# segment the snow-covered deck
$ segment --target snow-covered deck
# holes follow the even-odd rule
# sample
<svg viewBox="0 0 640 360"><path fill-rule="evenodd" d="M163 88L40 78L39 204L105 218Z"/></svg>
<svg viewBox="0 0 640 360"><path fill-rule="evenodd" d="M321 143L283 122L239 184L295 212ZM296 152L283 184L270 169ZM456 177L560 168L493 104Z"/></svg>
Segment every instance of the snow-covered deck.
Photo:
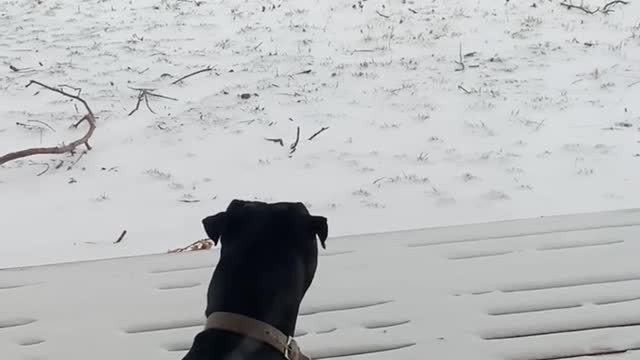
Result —
<svg viewBox="0 0 640 360"><path fill-rule="evenodd" d="M328 239L328 250L322 252L316 280L303 304L298 329L300 346L314 358L357 356L361 359L561 359L591 354L623 352L617 359L640 357L640 323L640 251L640 210L621 211L368 235ZM218 255L218 250L147 256L0 270L0 357L4 360L47 360L180 359L203 324L206 288Z"/></svg>

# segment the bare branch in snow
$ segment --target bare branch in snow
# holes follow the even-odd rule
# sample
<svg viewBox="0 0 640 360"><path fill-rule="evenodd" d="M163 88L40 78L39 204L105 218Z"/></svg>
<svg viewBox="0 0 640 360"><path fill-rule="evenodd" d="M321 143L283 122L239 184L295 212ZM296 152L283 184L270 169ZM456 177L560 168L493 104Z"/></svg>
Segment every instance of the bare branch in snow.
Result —
<svg viewBox="0 0 640 360"><path fill-rule="evenodd" d="M315 133L310 137L307 139L310 141L314 139L317 136L323 132L329 129L329 127L322 127L320 130Z"/></svg>
<svg viewBox="0 0 640 360"><path fill-rule="evenodd" d="M193 76L204 72L208 72L214 70L209 66L207 66L207 67L191 73L180 78L176 80L171 83L173 85L178 83L188 78Z"/></svg>
<svg viewBox="0 0 640 360"><path fill-rule="evenodd" d="M89 126L85 135L69 144L51 147L46 147L30 148L6 154L0 157L0 165L1 165L10 161L26 157L41 154L56 154L71 153L79 146L84 144L88 150L92 150L89 141L96 128L96 123L94 114L85 100L77 95L70 94L60 89L55 88L34 80L32 80L25 86L28 87L35 84L66 97L68 97L78 101L83 104L87 112L79 121L72 125L72 127L76 128L82 123L86 121Z"/></svg>

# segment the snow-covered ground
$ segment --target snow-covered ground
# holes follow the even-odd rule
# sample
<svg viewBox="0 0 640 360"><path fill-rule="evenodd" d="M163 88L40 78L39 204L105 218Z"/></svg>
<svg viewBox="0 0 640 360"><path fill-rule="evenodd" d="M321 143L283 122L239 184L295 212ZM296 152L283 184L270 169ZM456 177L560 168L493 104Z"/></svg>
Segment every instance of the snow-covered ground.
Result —
<svg viewBox="0 0 640 360"><path fill-rule="evenodd" d="M0 9L0 154L34 146L50 146L80 138L87 127L68 128L84 115L80 104L28 83L32 79L54 86L65 84L79 89L97 116L97 128L90 142L94 149L83 155L84 147L74 155L44 155L10 162L0 167L0 267L162 252L205 237L199 220L224 208L232 198L304 201L314 213L329 217L331 236L640 206L640 147L637 142L640 123L640 1L617 5L609 15L565 9L558 1L378 1L370 0L282 1L64 0L3 0ZM139 92L131 88L154 88L153 92L176 100L149 96L150 111L145 102L130 116ZM209 66L213 69L172 85L180 77ZM289 153L298 127L301 133L295 152ZM593 9L606 1L588 0L583 3ZM121 243L113 244L124 229L128 232ZM282 139L283 146L264 139Z"/></svg>

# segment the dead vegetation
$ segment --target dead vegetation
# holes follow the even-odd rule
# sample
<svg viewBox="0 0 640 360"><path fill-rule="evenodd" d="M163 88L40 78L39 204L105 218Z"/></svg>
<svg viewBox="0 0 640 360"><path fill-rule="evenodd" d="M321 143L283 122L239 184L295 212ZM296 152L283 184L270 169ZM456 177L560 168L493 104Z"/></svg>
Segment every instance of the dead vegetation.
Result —
<svg viewBox="0 0 640 360"><path fill-rule="evenodd" d="M171 253L179 253L184 252L195 251L208 250L214 247L214 244L212 240L208 239L203 239L192 243L184 247L179 248L171 249L166 252Z"/></svg>

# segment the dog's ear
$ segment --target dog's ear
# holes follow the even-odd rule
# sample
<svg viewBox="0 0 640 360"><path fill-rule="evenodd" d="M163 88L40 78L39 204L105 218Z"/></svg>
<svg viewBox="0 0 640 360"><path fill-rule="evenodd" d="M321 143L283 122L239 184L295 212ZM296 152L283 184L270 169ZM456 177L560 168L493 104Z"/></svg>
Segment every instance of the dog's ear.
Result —
<svg viewBox="0 0 640 360"><path fill-rule="evenodd" d="M325 242L328 236L328 229L327 218L320 216L311 216L311 227L314 234L318 236L320 242L323 249L326 249Z"/></svg>
<svg viewBox="0 0 640 360"><path fill-rule="evenodd" d="M219 239L222 235L226 228L227 224L227 216L226 212L221 212L215 215L207 217L201 221L204 225L205 231L208 236L214 243L217 246Z"/></svg>

